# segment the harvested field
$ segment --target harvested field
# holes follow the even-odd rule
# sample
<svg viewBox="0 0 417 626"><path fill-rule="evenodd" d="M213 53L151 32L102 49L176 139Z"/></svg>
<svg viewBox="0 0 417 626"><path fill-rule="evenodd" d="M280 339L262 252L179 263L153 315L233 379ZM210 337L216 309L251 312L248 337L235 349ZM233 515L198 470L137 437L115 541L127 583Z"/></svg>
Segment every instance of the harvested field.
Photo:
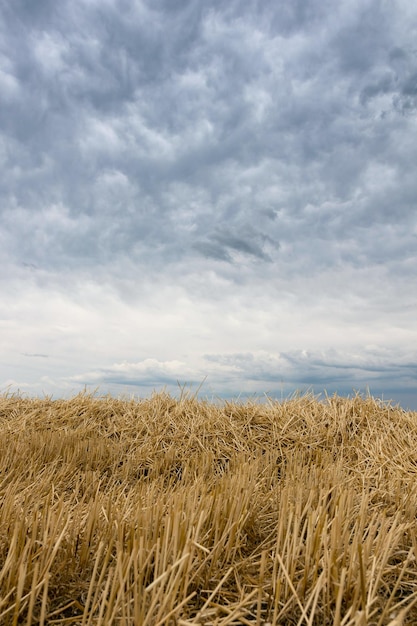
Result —
<svg viewBox="0 0 417 626"><path fill-rule="evenodd" d="M331 625L340 626L417 624L417 415L378 401L372 397L328 398L322 403L312 396L297 397L280 403L275 401L215 404L184 395L178 400L162 392L142 401L81 394L69 400L36 399L4 395L0 399L0 624L5 625L91 625L150 626L175 625Z"/></svg>

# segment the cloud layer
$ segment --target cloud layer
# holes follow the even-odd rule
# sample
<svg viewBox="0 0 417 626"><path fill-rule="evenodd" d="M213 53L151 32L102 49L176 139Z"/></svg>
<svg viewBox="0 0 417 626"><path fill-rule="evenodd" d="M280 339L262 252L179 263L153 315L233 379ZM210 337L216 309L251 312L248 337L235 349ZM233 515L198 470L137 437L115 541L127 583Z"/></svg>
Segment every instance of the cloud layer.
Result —
<svg viewBox="0 0 417 626"><path fill-rule="evenodd" d="M219 395L289 391L309 387L345 393L365 386L417 409L417 286L416 136L417 86L417 9L412 1L344 0L337 4L315 0L304 2L200 2L98 0L30 3L20 0L0 6L0 258L3 270L0 279L1 386L56 394L69 393L87 384L114 393L176 387L176 381L198 384L205 377L208 392Z"/></svg>

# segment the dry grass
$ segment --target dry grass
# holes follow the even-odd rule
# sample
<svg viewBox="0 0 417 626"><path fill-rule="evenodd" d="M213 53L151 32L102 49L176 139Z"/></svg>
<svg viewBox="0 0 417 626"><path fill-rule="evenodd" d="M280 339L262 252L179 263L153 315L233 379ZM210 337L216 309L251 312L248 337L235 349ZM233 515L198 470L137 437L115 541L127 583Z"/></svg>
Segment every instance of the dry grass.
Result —
<svg viewBox="0 0 417 626"><path fill-rule="evenodd" d="M214 405L185 395L178 401L163 392L143 401L79 395L69 400L33 399L4 395L0 397L0 621L1 625L101 625L142 626L211 624L220 626L246 624L359 626L369 624L398 626L417 623L417 414L380 403L372 398L329 398L324 404L309 396L278 402Z"/></svg>

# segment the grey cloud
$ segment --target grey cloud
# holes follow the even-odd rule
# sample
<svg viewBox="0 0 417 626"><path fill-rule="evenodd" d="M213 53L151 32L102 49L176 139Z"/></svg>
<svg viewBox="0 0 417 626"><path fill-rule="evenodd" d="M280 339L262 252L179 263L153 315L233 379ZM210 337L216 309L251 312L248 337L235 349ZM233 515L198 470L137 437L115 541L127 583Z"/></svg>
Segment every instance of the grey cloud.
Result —
<svg viewBox="0 0 417 626"><path fill-rule="evenodd" d="M227 228L220 230L219 228L210 236L208 241L200 241L194 244L194 247L204 255L210 257L229 262L233 262L232 252L234 251L250 257L265 261L271 261L270 256L265 252L264 248L265 244L273 245L276 250L280 245L272 241L269 237L258 232L251 227L237 229L236 235Z"/></svg>
<svg viewBox="0 0 417 626"><path fill-rule="evenodd" d="M247 353L223 355L207 354L204 358L209 362L221 366L223 374L228 373L236 378L240 375L243 379L263 383L262 388L271 387L275 391L284 383L293 389L314 386L322 390L335 391L339 393L349 393L355 388L368 386L383 387L396 391L395 386L391 381L403 379L403 390L412 390L417 376L417 353L399 354L394 351L386 351L375 349L368 349L357 354L332 349L320 352L300 350L275 354L262 353L258 354Z"/></svg>
<svg viewBox="0 0 417 626"><path fill-rule="evenodd" d="M217 233L214 237L218 242L228 248L265 260L269 260L269 257L263 251L260 245L255 241L251 241L249 238L247 239L236 236L226 231L226 232Z"/></svg>
<svg viewBox="0 0 417 626"><path fill-rule="evenodd" d="M414 72L414 74L407 78L402 88L402 93L407 96L417 96L417 72Z"/></svg>
<svg viewBox="0 0 417 626"><path fill-rule="evenodd" d="M388 59L384 59L384 63L380 63L370 74L368 80L361 93L361 101L362 105L366 106L374 100L380 99L386 96L385 101L381 101L380 110L380 114L381 118L386 120L388 116L395 110L403 113L411 111L416 106L417 86L417 75L415 71L416 53L414 49L405 50L398 48L393 48L388 55Z"/></svg>
<svg viewBox="0 0 417 626"><path fill-rule="evenodd" d="M390 30L388 26L389 15L378 1L365 2L357 11L346 15L348 24L340 29L334 39L334 50L338 52L337 59L341 69L348 72L363 74L372 69L375 64L385 53L387 43L390 43ZM379 28L374 28L377 23Z"/></svg>
<svg viewBox="0 0 417 626"><path fill-rule="evenodd" d="M390 73L386 73L380 77L375 79L375 81L371 83L366 85L363 89L360 96L361 104L366 105L368 101L377 96L382 95L393 92L395 87L394 82L394 76Z"/></svg>
<svg viewBox="0 0 417 626"><path fill-rule="evenodd" d="M185 242L171 227L177 208L166 206L161 192L186 176L203 188L210 186L215 197L224 193L219 170L231 158L245 168L257 162L258 154L269 155L280 188L298 187L299 198L293 193L291 213L296 216L304 205L322 194L323 186L333 185L332 195L347 196L360 180L369 152L378 146L356 150L362 144L361 131L348 124L339 127L349 92L323 88L326 77L338 84L336 72L332 65L332 48L352 54L358 43L373 45L361 32L371 30L369 20L376 5L370 2L364 14L356 14L342 37L331 38L329 50L309 38L309 29L326 21L326 13L320 4L312 2L277 11L275 23L270 20L275 10L268 3L258 15L236 2L227 10L201 10L197 2L170 9L169 25L165 5L138 4L135 9L109 2L101 8L65 2L48 14L42 10L30 16L24 4L8 16L23 18L31 32L24 53L14 55L21 92L19 118L11 107L7 127L14 133L16 158L23 159L22 141L29 147L26 167L4 182L19 205L43 220L37 212L47 203L63 202L62 209L78 220L80 215L92 215L91 225L68 238L52 226L51 236L66 263L75 263L77 258L108 260L126 251L158 249L169 258L180 256ZM297 66L273 36L273 28L290 35L296 26L308 35L297 52ZM125 177L130 190L105 188L96 184L106 171L117 171ZM388 26L380 13L381 38L363 62L380 62ZM215 246L227 243L215 240L196 243L207 256L228 258ZM306 220L287 233L288 238L302 237L303 247L312 234ZM261 248L236 237L235 244L229 238L229 244L261 258ZM283 68L290 62L294 79L306 87L300 92L281 70L274 75L274 60ZM362 87L368 99L375 91L388 88L387 77ZM260 175L253 179L248 206L268 181ZM358 221L355 213L339 217L341 231ZM252 87L255 93L267 96L263 110L258 111L259 103L250 96ZM227 203L218 208L214 197L216 221L228 215ZM238 215L255 218L244 201ZM251 27L258 16L261 39L257 40ZM311 74L304 76L302 59L310 58ZM25 255L35 254L39 247L36 240ZM236 216L229 225L237 229L242 217ZM321 154L324 162L318 171L314 164ZM9 39L20 35L17 25L9 34ZM375 215L374 209L360 209L362 215ZM292 164L289 178L284 162L287 158ZM330 239L334 234L331 221L327 226ZM203 133L196 142L192 130ZM16 217L16 207L11 203L10 209ZM339 149L347 146L346 157ZM278 237L278 225L272 235Z"/></svg>
<svg viewBox="0 0 417 626"><path fill-rule="evenodd" d="M346 352L334 349L319 351L296 350L280 353L258 352L207 354L199 367L189 368L184 362L149 359L133 362L126 361L64 378L60 384L73 392L79 386L100 390L107 389L117 394L139 390L145 395L164 386L170 393L177 393L179 387L185 386L190 390L200 388L203 395L211 394L215 397L228 398L264 393L272 397L286 397L295 392L312 391L317 394L332 393L351 395L358 391L365 392L369 389L374 395L395 401L406 399L407 405L416 408L413 391L417 375L417 354L367 347L364 352ZM59 381L48 380L54 386L59 386ZM22 388L31 388L30 384L22 384ZM43 376L43 382L48 383L47 377Z"/></svg>
<svg viewBox="0 0 417 626"><path fill-rule="evenodd" d="M222 261L229 262L233 261L230 255L225 248L217 243L210 242L206 241L202 241L194 244L194 248L198 251L204 256L209 258L213 258Z"/></svg>
<svg viewBox="0 0 417 626"><path fill-rule="evenodd" d="M69 291L79 300L78 284L102 284L116 299L143 304L154 286L172 285L207 306L242 293L255 294L265 311L274 309L277 302L326 302L337 294L345 310L356 301L355 320L391 316L392 324L415 307L416 241L417 236L414 119L416 100L415 4L407 0L394 3L308 0L291 2L177 1L72 0L33 2L18 0L0 5L0 187L0 257L4 270L0 281L13 294L16 281L49 295ZM279 361L258 360L250 372L239 359L242 376L267 382L268 370L290 372L295 382L322 376L326 364L281 353ZM333 359L327 375L359 377L371 371L359 366L345 369ZM392 376L407 376L404 366ZM272 321L267 330L274 336Z"/></svg>

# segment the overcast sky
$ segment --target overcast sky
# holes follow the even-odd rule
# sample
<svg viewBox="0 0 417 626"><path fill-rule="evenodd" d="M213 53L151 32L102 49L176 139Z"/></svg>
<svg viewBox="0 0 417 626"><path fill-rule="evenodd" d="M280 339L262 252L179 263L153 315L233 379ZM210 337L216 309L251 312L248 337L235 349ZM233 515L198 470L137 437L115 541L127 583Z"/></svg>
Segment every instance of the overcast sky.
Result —
<svg viewBox="0 0 417 626"><path fill-rule="evenodd" d="M86 388L119 395L149 396L153 389L176 392L184 384L210 398L269 394L284 398L295 390L347 394L369 387L372 394L417 411L417 6L415 0L77 0L0 0L0 389L65 397Z"/></svg>

